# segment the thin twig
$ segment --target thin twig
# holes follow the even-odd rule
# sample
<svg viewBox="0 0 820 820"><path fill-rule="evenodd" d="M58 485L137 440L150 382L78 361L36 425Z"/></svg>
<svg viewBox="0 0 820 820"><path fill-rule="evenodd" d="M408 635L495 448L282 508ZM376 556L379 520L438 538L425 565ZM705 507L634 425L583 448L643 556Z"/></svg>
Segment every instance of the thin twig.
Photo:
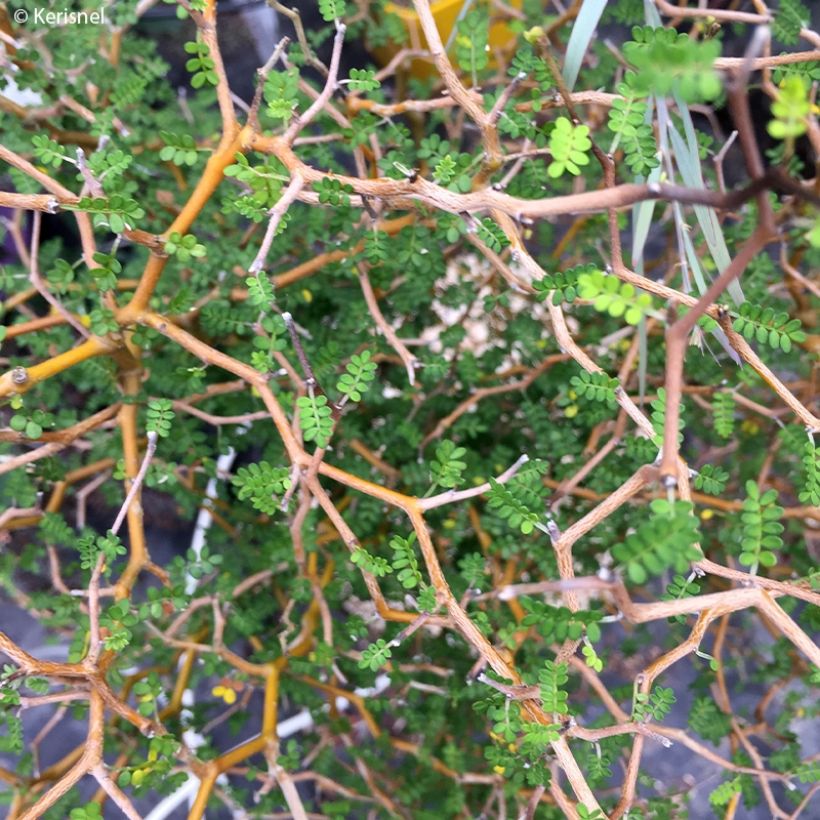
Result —
<svg viewBox="0 0 820 820"><path fill-rule="evenodd" d="M407 372L409 382L411 386L415 383L415 368L419 362L407 348L383 316L374 292L365 266L361 263L358 267L360 285L369 311L385 338L399 356L404 364Z"/></svg>
<svg viewBox="0 0 820 820"><path fill-rule="evenodd" d="M451 503L455 503L481 495L491 490L491 485L488 481L478 486L460 491L452 489L434 496L418 499L418 508L425 511ZM495 479L496 483L503 484L510 480L529 460L529 455L523 454L510 467Z"/></svg>
<svg viewBox="0 0 820 820"><path fill-rule="evenodd" d="M249 273L256 275L264 268L272 243L282 219L290 206L296 199L304 186L305 182L301 176L295 175L275 206L268 211L269 221L259 251L249 267Z"/></svg>
<svg viewBox="0 0 820 820"><path fill-rule="evenodd" d="M90 332L49 292L40 274L39 267L39 256L40 234L42 216L40 210L34 210L32 221L32 234L30 256L30 273L29 277L32 284L48 303L84 338L90 338Z"/></svg>

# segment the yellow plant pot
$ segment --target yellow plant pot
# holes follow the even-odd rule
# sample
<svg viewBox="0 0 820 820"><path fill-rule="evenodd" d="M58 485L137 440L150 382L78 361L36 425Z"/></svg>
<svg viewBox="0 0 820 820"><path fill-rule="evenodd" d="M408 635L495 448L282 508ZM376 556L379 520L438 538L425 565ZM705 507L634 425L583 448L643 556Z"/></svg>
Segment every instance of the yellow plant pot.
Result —
<svg viewBox="0 0 820 820"><path fill-rule="evenodd" d="M466 0L437 0L431 3L431 11L443 43L446 45ZM407 30L409 47L413 49L422 49L428 46L416 13L413 8L387 2L385 10L398 16L403 22ZM489 45L492 52L509 53L515 45L516 35L510 28L506 20L491 22L489 34ZM425 79L437 74L433 64L428 60L414 59L404 65L404 73L417 79ZM376 60L382 65L387 65L400 48L392 44L371 49ZM521 0L509 0L509 5L514 8L521 8ZM491 54L490 65L495 65L495 60Z"/></svg>

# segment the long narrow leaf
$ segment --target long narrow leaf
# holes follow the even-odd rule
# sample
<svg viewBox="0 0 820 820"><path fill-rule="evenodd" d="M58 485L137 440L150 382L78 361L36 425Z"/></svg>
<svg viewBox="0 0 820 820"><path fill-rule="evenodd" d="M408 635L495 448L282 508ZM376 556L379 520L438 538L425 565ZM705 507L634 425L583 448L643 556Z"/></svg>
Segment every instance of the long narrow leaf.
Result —
<svg viewBox="0 0 820 820"><path fill-rule="evenodd" d="M653 217L656 204L656 200L644 200L634 206L632 210L633 236L631 255L632 264L636 271L643 274L643 254ZM647 183L658 182L663 169L659 166L651 170Z"/></svg>
<svg viewBox="0 0 820 820"><path fill-rule="evenodd" d="M642 317L638 325L638 334L639 350L638 365L639 387L639 401L642 406L646 392L646 382L648 363L648 339L646 319Z"/></svg>
<svg viewBox="0 0 820 820"><path fill-rule="evenodd" d="M458 32L458 25L463 19L472 6L474 1L475 0L465 0L453 24L445 46L445 51L449 53L452 44Z"/></svg>
<svg viewBox="0 0 820 820"><path fill-rule="evenodd" d="M708 286L705 279L703 271L700 265L700 261L696 254L695 249L688 232L684 232L684 243L687 259L692 270L699 293L703 294L706 290Z"/></svg>
<svg viewBox="0 0 820 820"><path fill-rule="evenodd" d="M584 0L583 4L574 24L567 47L563 71L563 79L571 92L577 79L583 59L601 16L608 0Z"/></svg>
<svg viewBox="0 0 820 820"><path fill-rule="evenodd" d="M644 0L644 7L646 24L655 27L662 27L662 21L658 11L653 0Z"/></svg>
<svg viewBox="0 0 820 820"><path fill-rule="evenodd" d="M704 293L707 288L707 284L691 239L688 232L683 234L687 257L700 293ZM712 329L712 334L718 341L724 350L737 365L741 365L741 360L738 354L730 344L725 332L719 327Z"/></svg>
<svg viewBox="0 0 820 820"><path fill-rule="evenodd" d="M665 98L656 95L654 98L658 113L658 129L664 166L670 183L675 184L676 176L669 143L669 131L671 127L671 119L668 106ZM688 230L688 226L684 218L682 209L679 203L673 201L672 208L678 253L684 289L688 293L691 289L691 283L688 264L684 246L684 235Z"/></svg>
<svg viewBox="0 0 820 820"><path fill-rule="evenodd" d="M670 138L675 151L678 168L685 183L691 187L704 188L696 139L692 125L688 110L680 99L677 104L685 109L684 127L688 138L687 143L673 125L665 99L657 99L658 118L661 149L668 156ZM704 293L708 286L693 245L679 203L673 203L676 228L685 284L689 289L687 268L691 267L699 293ZM708 230L715 244L709 248L715 262L719 268L718 257L728 260L729 256L714 210L697 205L707 223L706 229L701 226L705 236ZM726 353L739 365L741 361L721 328L715 328L712 333ZM741 302L744 298L736 281L736 287L730 295L734 296L739 292ZM674 182L674 171L670 169L670 177ZM652 16L647 12L648 21Z"/></svg>
<svg viewBox="0 0 820 820"><path fill-rule="evenodd" d="M686 136L686 142L671 122L669 128L669 135L675 151L676 162L685 186L697 188L705 188L701 171L694 126L687 106L679 96L674 95ZM722 271L730 262L730 256L715 209L700 205L694 205L694 210L708 247L717 267L718 271ZM739 282L733 281L726 290L736 304L741 304L745 299Z"/></svg>

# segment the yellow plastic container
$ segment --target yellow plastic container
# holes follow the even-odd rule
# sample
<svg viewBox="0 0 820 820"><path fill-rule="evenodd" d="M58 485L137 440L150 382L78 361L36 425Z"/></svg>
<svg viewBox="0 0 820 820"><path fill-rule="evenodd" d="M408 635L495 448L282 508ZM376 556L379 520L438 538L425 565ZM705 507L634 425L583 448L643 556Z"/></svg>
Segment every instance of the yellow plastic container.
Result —
<svg viewBox="0 0 820 820"><path fill-rule="evenodd" d="M446 45L466 0L437 0L431 3L431 11L443 43ZM415 49L427 48L427 43L416 13L412 6L404 6L388 2L385 7L388 12L396 15L403 21L408 33L408 47ZM516 40L516 35L510 28L506 20L498 20L491 22L489 37L489 44L491 51L511 52ZM405 64L404 73L418 79L425 79L436 74L434 64L428 60L414 59ZM400 48L395 44L372 49L375 59L382 65L387 65ZM509 5L514 8L520 8L522 0L509 0ZM489 65L494 65L495 61L491 53ZM498 17L498 11L493 8L493 17ZM477 6L482 0L477 0L473 5Z"/></svg>

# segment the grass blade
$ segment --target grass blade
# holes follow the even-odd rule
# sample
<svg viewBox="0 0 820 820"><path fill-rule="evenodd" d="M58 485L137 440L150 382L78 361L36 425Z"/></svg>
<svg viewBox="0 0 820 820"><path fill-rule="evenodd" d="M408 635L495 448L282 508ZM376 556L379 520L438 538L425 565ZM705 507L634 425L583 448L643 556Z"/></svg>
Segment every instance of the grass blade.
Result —
<svg viewBox="0 0 820 820"><path fill-rule="evenodd" d="M607 4L606 0L584 0L583 4L574 24L567 47L563 71L563 79L571 92L577 79L583 59L601 16Z"/></svg>
<svg viewBox="0 0 820 820"><path fill-rule="evenodd" d="M632 211L633 223L633 237L631 255L632 265L638 273L643 273L643 253L654 213L656 200L644 200L634 206ZM658 182L663 169L659 166L651 170L647 183Z"/></svg>
<svg viewBox="0 0 820 820"><path fill-rule="evenodd" d="M690 113L685 103L675 94L675 99L684 128L686 142L672 123L669 124L668 133L675 151L676 162L684 184L689 187L705 189L700 167L696 136ZM696 204L693 208L710 252L720 272L730 263L730 256L715 209ZM733 281L726 290L736 304L741 304L745 299L739 282Z"/></svg>

